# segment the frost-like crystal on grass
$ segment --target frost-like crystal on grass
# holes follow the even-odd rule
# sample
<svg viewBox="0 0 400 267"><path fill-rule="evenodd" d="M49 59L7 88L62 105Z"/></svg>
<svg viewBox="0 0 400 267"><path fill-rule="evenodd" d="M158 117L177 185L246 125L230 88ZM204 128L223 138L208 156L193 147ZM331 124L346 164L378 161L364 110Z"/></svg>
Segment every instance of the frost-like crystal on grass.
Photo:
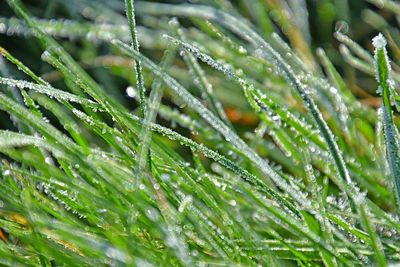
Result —
<svg viewBox="0 0 400 267"><path fill-rule="evenodd" d="M384 37L380 32L377 36L372 39L372 43L373 45L376 49L380 49L386 46L387 43L385 38Z"/></svg>

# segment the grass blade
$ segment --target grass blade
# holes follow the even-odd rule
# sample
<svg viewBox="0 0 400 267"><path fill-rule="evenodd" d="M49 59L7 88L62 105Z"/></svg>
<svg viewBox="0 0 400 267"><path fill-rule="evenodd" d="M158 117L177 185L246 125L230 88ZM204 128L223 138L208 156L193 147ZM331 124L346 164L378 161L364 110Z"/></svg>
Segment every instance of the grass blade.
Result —
<svg viewBox="0 0 400 267"><path fill-rule="evenodd" d="M134 0L125 0L126 13L128 20L132 41L132 48L137 51L139 51L139 43L137 38L136 25L135 15ZM139 96L141 108L143 115L145 114L146 106L146 95L145 97L146 89L144 83L144 79L143 77L141 63L138 61L136 61L135 64L136 79L137 83L137 87L139 90Z"/></svg>
<svg viewBox="0 0 400 267"><path fill-rule="evenodd" d="M394 190L398 205L400 206L400 166L398 136L393 119L393 116L391 106L391 92L393 86L393 82L391 76L391 69L386 50L386 39L380 34L373 39L373 44L375 48L375 56L376 78L380 87L380 90L382 95L384 108L383 109L384 117L383 115L384 122L383 120L385 139L385 143L387 156L387 160L391 169L392 181L394 185Z"/></svg>

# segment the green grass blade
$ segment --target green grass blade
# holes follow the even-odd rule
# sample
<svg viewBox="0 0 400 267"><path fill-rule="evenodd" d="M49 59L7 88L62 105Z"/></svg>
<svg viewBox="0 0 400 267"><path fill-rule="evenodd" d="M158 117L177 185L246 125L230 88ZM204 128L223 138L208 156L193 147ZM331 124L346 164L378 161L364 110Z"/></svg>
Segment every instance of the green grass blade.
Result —
<svg viewBox="0 0 400 267"><path fill-rule="evenodd" d="M132 41L132 48L137 51L139 51L139 44L137 36L135 15L134 0L125 0L126 15L127 15ZM139 89L139 96L141 108L143 115L145 114L146 106L146 97L145 92L146 94L146 89L144 83L144 78L142 72L141 62L136 60L135 64L135 68L137 84L137 88Z"/></svg>
<svg viewBox="0 0 400 267"><path fill-rule="evenodd" d="M375 47L375 56L376 78L379 84L383 100L384 110L383 108L384 117L383 115L384 121L383 120L385 139L385 143L387 155L387 160L391 169L392 181L394 185L394 190L399 208L400 206L400 165L399 152L398 135L395 129L395 124L394 124L390 98L391 96L390 90L393 85L391 74L391 69L386 50L386 40L382 35L378 35L373 40L373 44Z"/></svg>
<svg viewBox="0 0 400 267"><path fill-rule="evenodd" d="M143 126L140 133L139 137L141 141L138 149L139 153L137 159L138 176L135 182L135 189L141 182L142 176L146 176L144 173L146 169L146 165L148 158L149 149L149 145L151 141L151 132L149 128L149 124L154 122L156 118L159 109L160 103L163 93L163 83L157 78L152 85L147 107L143 122ZM171 65L175 57L176 51L174 47L166 51L163 59L160 64L160 68L164 71Z"/></svg>

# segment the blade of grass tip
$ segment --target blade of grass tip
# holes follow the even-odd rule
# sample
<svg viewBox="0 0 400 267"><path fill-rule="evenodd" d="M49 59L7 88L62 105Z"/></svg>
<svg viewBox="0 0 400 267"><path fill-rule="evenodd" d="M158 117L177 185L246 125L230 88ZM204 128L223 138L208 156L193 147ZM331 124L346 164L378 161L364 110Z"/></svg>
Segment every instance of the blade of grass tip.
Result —
<svg viewBox="0 0 400 267"><path fill-rule="evenodd" d="M341 33L341 32L338 31L334 33L334 37L340 42L344 44L350 48L356 55L367 62L368 62L372 63L374 59L373 58L370 53L363 48L357 43L351 39L351 38L346 35Z"/></svg>
<svg viewBox="0 0 400 267"><path fill-rule="evenodd" d="M375 5L379 8L382 8L393 12L397 14L398 15L400 15L400 5L399 3L395 1L385 0L366 0L366 1L371 3Z"/></svg>
<svg viewBox="0 0 400 267"><path fill-rule="evenodd" d="M382 94L384 109L383 108L384 118L383 124L384 126L384 133L387 158L391 171L394 186L394 190L398 206L400 207L400 167L398 138L395 128L391 106L390 91L394 84L391 75L391 69L386 49L386 40L381 33L373 39L373 44L375 48L375 56L376 78L380 87L378 90Z"/></svg>
<svg viewBox="0 0 400 267"><path fill-rule="evenodd" d="M362 20L368 24L375 29L384 31L385 29L389 28L390 25L382 15L378 13L368 9L364 9L361 14Z"/></svg>
<svg viewBox="0 0 400 267"><path fill-rule="evenodd" d="M353 67L369 75L373 76L375 75L375 71L373 66L371 65L373 61L369 62L363 60L358 57L355 57L347 46L343 44L339 45L339 50L342 55L342 56L347 63L348 63ZM394 80L399 81L400 81L400 74L393 71L392 75Z"/></svg>
<svg viewBox="0 0 400 267"><path fill-rule="evenodd" d="M374 70L372 66L369 64L373 62L368 63L356 57L352 54L347 46L343 44L342 43L339 47L339 51L346 62L352 66L353 67L365 73L370 75L374 75Z"/></svg>
<svg viewBox="0 0 400 267"><path fill-rule="evenodd" d="M0 54L2 55L8 60L15 65L22 71L30 77L36 82L39 84L47 86L50 86L50 84L45 81L41 78L39 77L26 66L20 61L9 53L7 50L0 46Z"/></svg>
<svg viewBox="0 0 400 267"><path fill-rule="evenodd" d="M161 99L163 94L163 84L159 79L155 79L152 85L147 107L146 113L144 114L144 118L142 128L139 137L141 141L139 144L137 160L138 175L134 183L134 188L136 188L140 185L142 177L146 168L146 164L148 159L149 147L151 140L151 131L149 127L149 124L155 121L160 104ZM160 68L164 71L172 64L176 54L177 47L173 46L165 52L164 56L160 64Z"/></svg>
<svg viewBox="0 0 400 267"><path fill-rule="evenodd" d="M137 51L139 52L139 44L137 36L136 27L135 13L134 0L125 0L126 13L128 20L132 41L132 48ZM141 62L139 61L135 61L135 65L136 79L137 87L139 90L139 99L142 115L144 116L146 108L145 98L145 94L146 90L144 83L144 78L143 76Z"/></svg>
<svg viewBox="0 0 400 267"><path fill-rule="evenodd" d="M26 91L22 89L21 92L22 95L24 99L24 101L26 105L31 111L34 114L38 117L41 118L43 118L43 115L39 109L39 107Z"/></svg>

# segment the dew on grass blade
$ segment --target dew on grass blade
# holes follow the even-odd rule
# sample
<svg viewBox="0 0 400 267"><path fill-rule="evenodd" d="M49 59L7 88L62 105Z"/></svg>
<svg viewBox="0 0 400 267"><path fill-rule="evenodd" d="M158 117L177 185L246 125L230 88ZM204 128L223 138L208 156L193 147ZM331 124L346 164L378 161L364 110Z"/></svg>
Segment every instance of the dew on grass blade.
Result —
<svg viewBox="0 0 400 267"><path fill-rule="evenodd" d="M381 33L378 36L374 37L373 42L375 49L375 63L376 79L379 85L382 89L383 107L383 127L387 159L391 172L393 186L397 203L400 207L400 168L399 149L398 134L393 119L393 112L391 106L391 87L393 83L391 81L391 68L386 49L386 40Z"/></svg>

